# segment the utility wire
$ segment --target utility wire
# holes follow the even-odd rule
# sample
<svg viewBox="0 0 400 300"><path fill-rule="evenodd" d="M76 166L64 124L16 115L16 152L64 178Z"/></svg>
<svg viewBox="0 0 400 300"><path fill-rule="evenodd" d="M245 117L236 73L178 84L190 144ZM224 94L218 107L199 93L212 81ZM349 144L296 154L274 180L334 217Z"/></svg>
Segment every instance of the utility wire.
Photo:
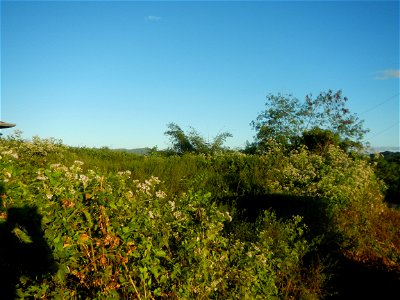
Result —
<svg viewBox="0 0 400 300"><path fill-rule="evenodd" d="M360 114L358 115L360 116L366 113L376 109L377 108L382 105L396 97L398 97L400 94L400 93L398 93L394 95L381 102L374 106L364 111Z"/></svg>
<svg viewBox="0 0 400 300"><path fill-rule="evenodd" d="M384 129L370 137L368 138L370 139L375 137L381 134L394 127L395 127L395 126L400 124L400 121L396 122L398 123L395 123L388 127Z"/></svg>

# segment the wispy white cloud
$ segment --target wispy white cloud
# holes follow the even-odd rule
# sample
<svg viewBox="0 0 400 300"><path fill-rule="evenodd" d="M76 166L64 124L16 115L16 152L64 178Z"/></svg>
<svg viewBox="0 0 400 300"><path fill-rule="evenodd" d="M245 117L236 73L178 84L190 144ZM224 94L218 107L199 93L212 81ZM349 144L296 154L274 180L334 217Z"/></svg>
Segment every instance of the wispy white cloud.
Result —
<svg viewBox="0 0 400 300"><path fill-rule="evenodd" d="M148 16L146 16L145 19L146 21L155 22L160 21L161 19L161 17L150 15Z"/></svg>
<svg viewBox="0 0 400 300"><path fill-rule="evenodd" d="M388 70L384 70L376 72L375 80L385 80L393 78L400 78L400 70L390 69L386 69Z"/></svg>

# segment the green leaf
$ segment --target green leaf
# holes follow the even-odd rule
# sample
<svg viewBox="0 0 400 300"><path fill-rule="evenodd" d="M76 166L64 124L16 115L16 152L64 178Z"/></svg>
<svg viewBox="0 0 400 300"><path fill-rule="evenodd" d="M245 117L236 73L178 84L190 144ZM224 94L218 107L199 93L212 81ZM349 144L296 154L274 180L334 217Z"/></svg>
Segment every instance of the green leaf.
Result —
<svg viewBox="0 0 400 300"><path fill-rule="evenodd" d="M164 257L166 256L166 252L162 250L154 250L154 255L155 253L156 257Z"/></svg>
<svg viewBox="0 0 400 300"><path fill-rule="evenodd" d="M82 211L85 216L86 219L88 223L89 228L92 228L93 226L93 224L91 216L89 212L85 209L82 210Z"/></svg>
<svg viewBox="0 0 400 300"><path fill-rule="evenodd" d="M58 270L56 274L56 277L59 282L63 284L64 282L65 284L65 276L68 272L68 268L64 264L60 264L59 266L58 264Z"/></svg>
<svg viewBox="0 0 400 300"><path fill-rule="evenodd" d="M17 227L12 231L15 235L15 236L23 242L26 243L31 243L33 242L30 236L24 231Z"/></svg>
<svg viewBox="0 0 400 300"><path fill-rule="evenodd" d="M153 293L155 296L160 297L161 295L161 288L158 288L154 290Z"/></svg>

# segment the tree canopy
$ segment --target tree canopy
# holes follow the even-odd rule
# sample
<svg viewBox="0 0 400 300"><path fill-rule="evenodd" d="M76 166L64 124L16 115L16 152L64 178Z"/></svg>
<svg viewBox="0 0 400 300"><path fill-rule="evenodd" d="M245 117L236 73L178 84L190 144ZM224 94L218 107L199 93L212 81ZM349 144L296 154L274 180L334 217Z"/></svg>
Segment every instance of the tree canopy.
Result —
<svg viewBox="0 0 400 300"><path fill-rule="evenodd" d="M342 91L333 92L331 89L326 92L322 92L314 99L311 94L306 96L304 102L290 95L276 95L270 94L266 97L265 110L260 113L255 120L251 122L251 125L256 132L255 141L256 147L259 149L266 147L273 141L286 146L294 146L311 142L315 148L315 142L338 144L344 148L355 147L361 147L364 136L369 130L363 128L363 121L359 119L356 114L352 114L346 106L347 98L342 95Z"/></svg>
<svg viewBox="0 0 400 300"><path fill-rule="evenodd" d="M217 136L215 136L211 142L206 141L194 128L190 128L189 133L185 133L181 128L181 127L174 123L170 123L167 126L169 130L165 131L165 135L169 136L172 146L170 150L172 153L181 155L185 153L195 153L214 154L214 153L226 150L223 146L227 138L232 137L232 135L228 132L219 133Z"/></svg>

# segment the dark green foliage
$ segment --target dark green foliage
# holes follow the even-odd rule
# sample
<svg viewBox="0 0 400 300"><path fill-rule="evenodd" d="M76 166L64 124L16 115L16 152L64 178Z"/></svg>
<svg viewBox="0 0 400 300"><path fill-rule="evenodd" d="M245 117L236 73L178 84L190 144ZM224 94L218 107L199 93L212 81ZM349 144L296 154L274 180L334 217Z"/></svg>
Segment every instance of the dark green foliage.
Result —
<svg viewBox="0 0 400 300"><path fill-rule="evenodd" d="M304 131L302 135L296 143L300 146L300 145L304 145L311 151L316 152L322 154L327 150L330 145L336 146L340 146L340 138L338 134L336 134L329 130L326 130L316 127L310 130Z"/></svg>
<svg viewBox="0 0 400 300"><path fill-rule="evenodd" d="M296 141L294 143L296 147L306 146L309 150L317 153L322 154L331 146L339 147L345 151L350 152L355 149L360 149L361 145L360 143L352 141L348 138L344 139L341 139L339 134L327 129L322 129L318 127L315 127L311 129L304 131L301 137L294 139Z"/></svg>
<svg viewBox="0 0 400 300"><path fill-rule="evenodd" d="M390 203L400 204L400 152L383 152L381 155L373 157L372 160L377 163L376 170L378 177L382 179L385 183L387 187L385 195L385 200Z"/></svg>

